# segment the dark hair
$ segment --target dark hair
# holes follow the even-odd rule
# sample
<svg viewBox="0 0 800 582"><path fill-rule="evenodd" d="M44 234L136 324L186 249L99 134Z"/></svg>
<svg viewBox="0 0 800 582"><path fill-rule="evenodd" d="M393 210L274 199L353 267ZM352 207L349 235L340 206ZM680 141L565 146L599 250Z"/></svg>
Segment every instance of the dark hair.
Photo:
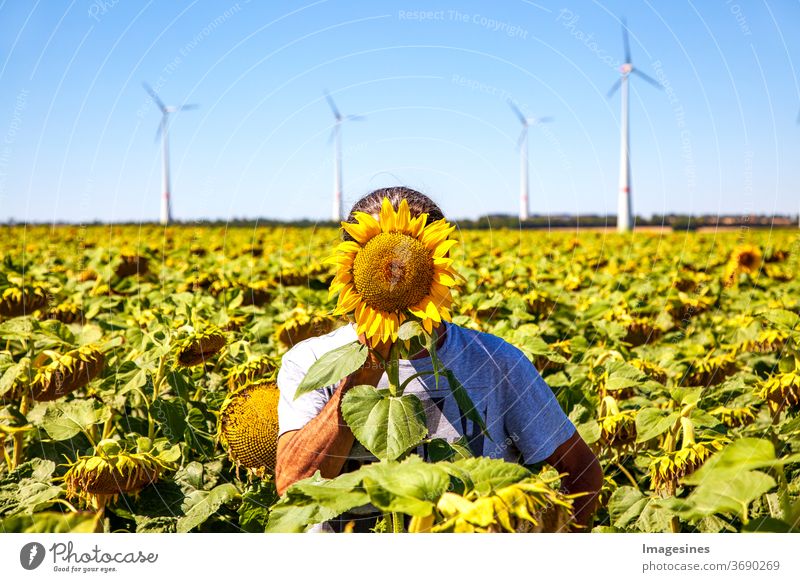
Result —
<svg viewBox="0 0 800 582"><path fill-rule="evenodd" d="M415 217L424 213L428 214L427 224L444 218L444 214L436 203L425 195L415 190L401 186L377 189L359 199L353 206L345 222L353 223L357 222L354 216L355 212L364 212L368 214L379 214L384 197L389 199L396 211L401 201L405 199L408 203L411 215ZM344 240L354 240L346 231L342 230L342 236Z"/></svg>

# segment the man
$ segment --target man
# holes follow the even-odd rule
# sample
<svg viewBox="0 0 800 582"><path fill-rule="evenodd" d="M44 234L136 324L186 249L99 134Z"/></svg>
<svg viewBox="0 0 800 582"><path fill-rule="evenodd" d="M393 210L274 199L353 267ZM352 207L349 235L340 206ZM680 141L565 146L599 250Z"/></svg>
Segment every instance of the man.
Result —
<svg viewBox="0 0 800 582"><path fill-rule="evenodd" d="M462 414L444 378L440 377L438 387L433 376L424 375L411 380L404 393L418 396L425 408L430 438L442 438L450 442L465 438L473 454L529 464L546 462L565 475L561 487L569 493L587 493L575 500L574 523L587 527L595 509L603 475L598 461L559 406L549 387L522 352L499 337L443 322L438 327L437 357L462 383L485 422L489 438L473 423ZM325 335L300 342L284 355L278 377L281 394L279 404L279 436L277 450L276 485L281 494L293 483L319 471L323 477L330 478L357 468L359 463L374 459L355 439L343 418L340 405L344 394L354 386L366 384L384 388L388 382L380 358L370 355L365 365L335 386L327 387L294 399L296 389L311 365L325 353L358 339L365 344L365 338L356 336L355 326L350 324ZM388 197L396 210L402 198L407 200L413 217L427 212L429 222L443 218L441 211L427 196L406 188L390 188L375 191L355 203L348 221L354 222L354 211L368 212L377 218L383 197ZM400 360L400 381L420 371L432 369L430 354L424 349L407 360ZM377 351L385 358L389 352L389 344L381 344Z"/></svg>

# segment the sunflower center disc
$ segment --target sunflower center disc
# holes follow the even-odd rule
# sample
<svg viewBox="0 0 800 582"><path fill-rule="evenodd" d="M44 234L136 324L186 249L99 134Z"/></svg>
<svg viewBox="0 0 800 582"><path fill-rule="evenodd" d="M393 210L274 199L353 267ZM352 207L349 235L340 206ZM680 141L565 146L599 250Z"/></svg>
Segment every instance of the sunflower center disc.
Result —
<svg viewBox="0 0 800 582"><path fill-rule="evenodd" d="M431 253L421 242L410 236L398 233L381 233L372 238L358 253L355 259L353 270L355 288L369 306L384 312L397 312L418 304L429 292L433 281L434 267Z"/></svg>

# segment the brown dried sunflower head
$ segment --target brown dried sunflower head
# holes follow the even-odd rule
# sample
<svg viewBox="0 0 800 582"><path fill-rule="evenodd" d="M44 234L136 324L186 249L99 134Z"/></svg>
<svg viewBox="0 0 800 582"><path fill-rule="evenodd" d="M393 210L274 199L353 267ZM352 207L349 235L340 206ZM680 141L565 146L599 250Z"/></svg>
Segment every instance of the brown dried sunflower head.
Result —
<svg viewBox="0 0 800 582"><path fill-rule="evenodd" d="M200 331L193 332L187 337L179 342L177 348L177 362L180 366L189 367L201 364L205 362L220 351L226 344L226 338L223 332L213 325L209 325Z"/></svg>
<svg viewBox="0 0 800 582"><path fill-rule="evenodd" d="M59 354L48 350L42 353L33 364L38 365L30 388L31 397L36 401L51 401L66 395L86 385L102 371L105 363L104 354L94 345L86 345L63 354ZM48 358L50 361L44 365Z"/></svg>

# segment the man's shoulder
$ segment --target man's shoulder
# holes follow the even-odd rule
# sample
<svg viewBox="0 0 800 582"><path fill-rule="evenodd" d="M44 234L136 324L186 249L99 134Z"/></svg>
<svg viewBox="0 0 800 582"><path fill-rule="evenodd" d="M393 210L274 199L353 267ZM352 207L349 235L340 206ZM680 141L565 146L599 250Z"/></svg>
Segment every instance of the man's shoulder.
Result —
<svg viewBox="0 0 800 582"><path fill-rule="evenodd" d="M457 343L461 344L461 349L466 349L470 351L476 351L482 355L494 358L504 358L517 359L524 356L523 352L518 348L503 338L494 334L465 327L453 323L450 324L458 337Z"/></svg>
<svg viewBox="0 0 800 582"><path fill-rule="evenodd" d="M308 338L297 343L284 354L282 358L283 362L289 361L301 367L306 369L323 355L330 351L356 340L357 336L354 329L349 323L324 335Z"/></svg>

